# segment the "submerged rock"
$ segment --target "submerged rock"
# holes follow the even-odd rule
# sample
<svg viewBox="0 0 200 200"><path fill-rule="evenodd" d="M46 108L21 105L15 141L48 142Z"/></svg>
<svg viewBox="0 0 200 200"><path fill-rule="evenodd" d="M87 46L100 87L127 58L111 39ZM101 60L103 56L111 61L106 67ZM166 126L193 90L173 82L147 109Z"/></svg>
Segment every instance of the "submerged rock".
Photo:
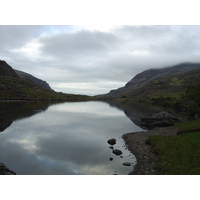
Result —
<svg viewBox="0 0 200 200"><path fill-rule="evenodd" d="M109 158L111 162L113 159L113 158Z"/></svg>
<svg viewBox="0 0 200 200"><path fill-rule="evenodd" d="M116 144L116 139L114 138L109 139L107 142L109 143L107 144L114 145Z"/></svg>
<svg viewBox="0 0 200 200"><path fill-rule="evenodd" d="M126 166L131 166L131 163L129 162L124 162L123 165Z"/></svg>
<svg viewBox="0 0 200 200"><path fill-rule="evenodd" d="M122 153L122 151L117 149L116 149L112 151L115 155L121 155Z"/></svg>

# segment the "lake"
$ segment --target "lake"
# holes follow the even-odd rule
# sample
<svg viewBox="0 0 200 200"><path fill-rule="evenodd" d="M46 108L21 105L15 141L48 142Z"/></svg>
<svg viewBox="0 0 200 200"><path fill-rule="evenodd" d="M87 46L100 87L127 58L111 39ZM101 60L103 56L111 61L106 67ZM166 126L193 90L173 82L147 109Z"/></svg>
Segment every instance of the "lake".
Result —
<svg viewBox="0 0 200 200"><path fill-rule="evenodd" d="M5 163L8 167L19 175L111 175L115 174L122 175L127 174L133 170L136 160L134 156L126 148L123 139L120 137L125 133L143 130L130 120L127 114L122 108L103 102L90 102L81 102L48 104L36 102L32 103L26 102L0 102L0 109L1 114L0 121L0 162ZM117 140L114 148L122 151L122 156L113 155L107 140L114 137ZM130 162L132 166L123 166L123 162ZM112 162L109 158L113 158Z"/></svg>

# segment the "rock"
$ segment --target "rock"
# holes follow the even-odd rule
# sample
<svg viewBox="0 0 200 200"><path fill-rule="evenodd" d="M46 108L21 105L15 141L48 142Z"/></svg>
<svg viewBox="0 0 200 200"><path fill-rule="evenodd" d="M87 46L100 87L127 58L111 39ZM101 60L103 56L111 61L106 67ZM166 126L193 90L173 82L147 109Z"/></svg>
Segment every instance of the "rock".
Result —
<svg viewBox="0 0 200 200"><path fill-rule="evenodd" d="M121 155L122 153L122 151L117 149L116 149L112 151L115 155Z"/></svg>
<svg viewBox="0 0 200 200"><path fill-rule="evenodd" d="M107 144L114 145L116 144L116 139L112 138L113 139L109 139L107 142L109 143Z"/></svg>
<svg viewBox="0 0 200 200"><path fill-rule="evenodd" d="M126 166L131 166L131 163L129 162L124 162L123 165Z"/></svg>
<svg viewBox="0 0 200 200"><path fill-rule="evenodd" d="M109 146L110 149L113 149L113 146Z"/></svg>
<svg viewBox="0 0 200 200"><path fill-rule="evenodd" d="M4 163L0 163L0 168L5 166L5 164Z"/></svg>
<svg viewBox="0 0 200 200"><path fill-rule="evenodd" d="M0 175L16 175L16 173L8 168L4 163L0 163Z"/></svg>
<svg viewBox="0 0 200 200"><path fill-rule="evenodd" d="M114 158L110 158L110 161L114 160L112 159Z"/></svg>
<svg viewBox="0 0 200 200"><path fill-rule="evenodd" d="M9 172L8 172L4 175L15 175L13 173Z"/></svg>
<svg viewBox="0 0 200 200"><path fill-rule="evenodd" d="M200 115L199 114L195 114L194 116L194 120L196 120L200 119Z"/></svg>
<svg viewBox="0 0 200 200"><path fill-rule="evenodd" d="M140 125L147 128L161 127L172 126L174 123L179 121L179 119L169 113L165 111L164 111L162 112L161 112L152 116L153 117L141 118L141 120Z"/></svg>

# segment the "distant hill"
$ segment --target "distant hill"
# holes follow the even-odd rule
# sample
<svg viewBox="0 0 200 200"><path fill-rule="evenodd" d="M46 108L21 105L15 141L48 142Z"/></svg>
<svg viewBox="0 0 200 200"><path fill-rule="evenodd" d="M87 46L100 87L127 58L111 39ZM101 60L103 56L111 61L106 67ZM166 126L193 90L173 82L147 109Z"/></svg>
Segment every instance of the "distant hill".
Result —
<svg viewBox="0 0 200 200"><path fill-rule="evenodd" d="M52 90L52 89L47 82L37 78L30 74L26 73L25 72L14 69L14 70L19 76L30 80L34 82L40 86L45 88L48 89Z"/></svg>
<svg viewBox="0 0 200 200"><path fill-rule="evenodd" d="M9 65L4 61L0 60L0 100L54 100L77 101L89 99L88 98L90 97L83 95L79 95L67 94L59 92L56 92L50 88L50 87L46 82L39 79L27 73L15 70Z"/></svg>
<svg viewBox="0 0 200 200"><path fill-rule="evenodd" d="M143 98L163 96L164 97L179 97L186 92L188 86L193 83L200 79L200 63L184 63L171 67L158 69L154 69L146 70L138 74L128 82L125 86L115 90L111 90L108 94L101 95L104 97L112 97L117 98L124 97L141 99Z"/></svg>

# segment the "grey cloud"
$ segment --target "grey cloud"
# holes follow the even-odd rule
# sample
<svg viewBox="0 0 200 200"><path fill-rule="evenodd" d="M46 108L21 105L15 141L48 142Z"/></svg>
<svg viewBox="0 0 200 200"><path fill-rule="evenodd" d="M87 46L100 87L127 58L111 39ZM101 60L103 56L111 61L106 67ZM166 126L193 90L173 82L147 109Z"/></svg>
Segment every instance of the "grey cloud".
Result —
<svg viewBox="0 0 200 200"><path fill-rule="evenodd" d="M198 49L200 40L199 30L198 26L124 26L121 28L119 28L118 32L124 37L124 41L128 40L133 49L144 49L156 54L163 54L161 53L170 54L182 54L191 53ZM191 29L193 30L191 33Z"/></svg>
<svg viewBox="0 0 200 200"><path fill-rule="evenodd" d="M199 48L200 44L200 26L119 26L109 32L91 31L83 30L79 27L71 26L0 26L0 41L1 45L0 50L1 56L7 60L12 67L23 70L49 82L49 84L57 85L56 90L60 83L70 84L74 84L78 91L82 91L86 89L81 87L81 82L90 85L92 83L100 88L89 92L98 94L104 87L106 83L110 82L110 89L105 88L105 93L112 89L113 85L117 86L116 82L123 85L138 73L146 69L158 67L164 67L169 66L183 62L200 62L199 58L200 52ZM14 49L19 49L29 42L36 39L40 46L36 55L31 55L18 51L11 51ZM59 91L63 91L67 92L67 88L59 86ZM100 87L101 82L104 86ZM70 92L73 92L71 87Z"/></svg>
<svg viewBox="0 0 200 200"><path fill-rule="evenodd" d="M12 26L11 25L3 26L1 24L0 29L0 40L1 48L4 49L16 48L21 46L25 44L24 43L28 42L32 39L39 37L39 36L43 31L45 27L43 26L29 26L21 25L23 26L18 25Z"/></svg>
<svg viewBox="0 0 200 200"><path fill-rule="evenodd" d="M116 38L115 35L108 33L94 32L84 31L80 31L80 32L68 34L66 33L58 34L53 36L41 37L40 42L44 45L41 49L43 53L64 58L69 58L67 59L73 58L73 59L86 56L90 56L89 57L91 60L94 55L99 55L100 57L100 53L105 52L112 50L113 46L116 42Z"/></svg>

